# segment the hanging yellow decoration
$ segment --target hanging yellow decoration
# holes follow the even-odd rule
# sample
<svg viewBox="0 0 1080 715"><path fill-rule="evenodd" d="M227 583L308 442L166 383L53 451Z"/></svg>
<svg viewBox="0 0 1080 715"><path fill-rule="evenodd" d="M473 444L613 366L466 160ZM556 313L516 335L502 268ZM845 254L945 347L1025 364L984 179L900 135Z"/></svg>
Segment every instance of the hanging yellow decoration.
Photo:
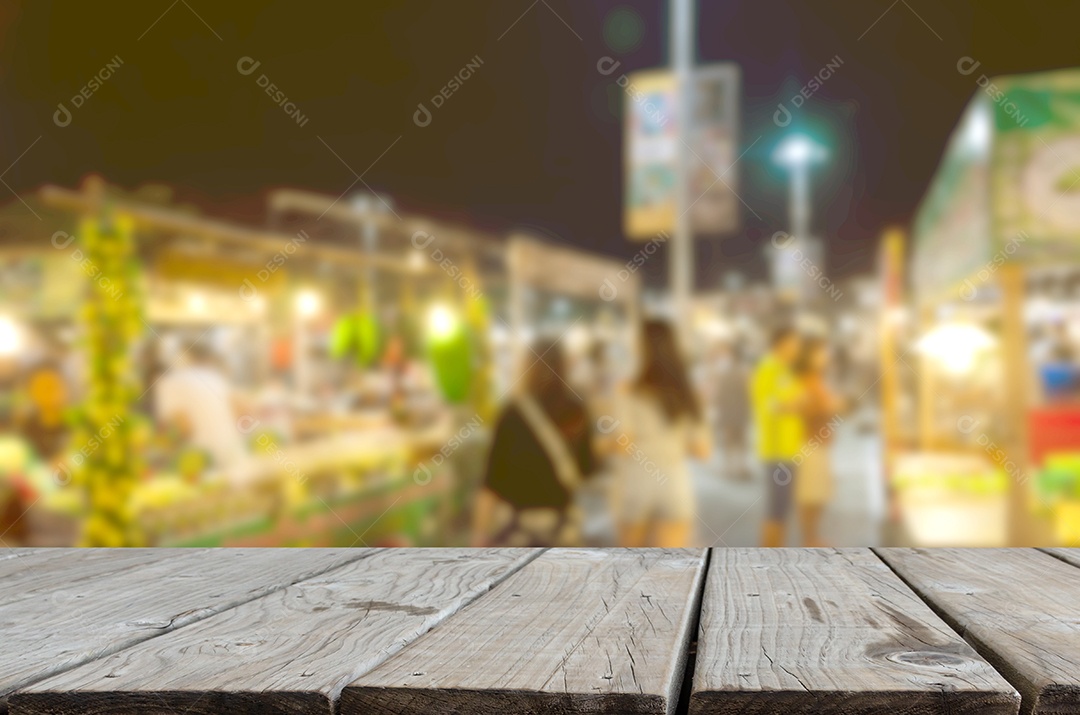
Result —
<svg viewBox="0 0 1080 715"><path fill-rule="evenodd" d="M73 478L86 492L89 512L83 527L81 545L97 547L135 546L143 545L142 533L135 522L132 506L132 496L140 476L139 456L134 446L137 426L133 416L133 407L139 396L139 385L131 356L133 344L142 333L141 304L139 296L139 266L134 254L133 224L128 216L88 217L81 222L79 234L82 264L88 278L86 301L82 312L83 334L89 370L87 396L76 416L75 444L81 445L82 462L77 465Z"/></svg>

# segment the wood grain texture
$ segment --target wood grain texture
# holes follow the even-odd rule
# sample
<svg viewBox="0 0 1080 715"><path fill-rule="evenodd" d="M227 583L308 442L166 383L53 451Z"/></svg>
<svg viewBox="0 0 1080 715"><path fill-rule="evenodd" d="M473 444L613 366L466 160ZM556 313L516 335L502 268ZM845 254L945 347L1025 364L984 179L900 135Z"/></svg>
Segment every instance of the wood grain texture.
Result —
<svg viewBox="0 0 1080 715"><path fill-rule="evenodd" d="M15 558L21 558L45 549L37 547L17 547L7 546L0 549L0 561Z"/></svg>
<svg viewBox="0 0 1080 715"><path fill-rule="evenodd" d="M1080 567L1080 548L1045 548L1040 550L1071 565Z"/></svg>
<svg viewBox="0 0 1080 715"><path fill-rule="evenodd" d="M1039 551L1028 549L891 549L878 549L880 556L992 662L1023 696L1022 713L1080 713L1080 569Z"/></svg>
<svg viewBox="0 0 1080 715"><path fill-rule="evenodd" d="M134 568L120 568L99 578L86 577L87 569L72 569L82 577L67 584L62 578L66 569L83 557L105 571L110 557L125 563L142 558L136 551L56 550L52 561L28 571L50 587L38 588L33 581L23 582L23 587L37 594L35 598L3 600L0 611L0 697L27 684L80 665L196 621L370 554L364 549L227 549L163 552L160 560L143 563Z"/></svg>
<svg viewBox="0 0 1080 715"><path fill-rule="evenodd" d="M1017 712L1020 697L1000 675L952 630L868 549L715 549L704 591L690 709L691 715L785 713L915 715L966 713L1002 715Z"/></svg>
<svg viewBox="0 0 1080 715"><path fill-rule="evenodd" d="M703 550L592 550L556 549L545 553L493 591L376 669L351 683L341 694L341 715L502 715L510 713L619 713L624 715L672 713L677 703L706 555Z"/></svg>
<svg viewBox="0 0 1080 715"><path fill-rule="evenodd" d="M131 557L141 560L150 549L111 550L107 549L37 548L12 548L0 552L0 592L7 596L18 591L13 585L14 580L22 575L40 572L45 569L55 572L82 563L87 564L103 560L119 563Z"/></svg>
<svg viewBox="0 0 1080 715"><path fill-rule="evenodd" d="M432 628L539 554L536 550L400 549L378 551L369 557L248 602L188 626L25 688L10 698L12 715L78 713L225 715L235 713L330 714L342 687Z"/></svg>
<svg viewBox="0 0 1080 715"><path fill-rule="evenodd" d="M168 549L150 548L110 549L92 548L86 549L48 548L4 562L0 562L0 603L7 604L25 598L60 598L58 594L65 593L76 584L86 581L101 579L127 570L178 559L191 563L205 553L206 549Z"/></svg>

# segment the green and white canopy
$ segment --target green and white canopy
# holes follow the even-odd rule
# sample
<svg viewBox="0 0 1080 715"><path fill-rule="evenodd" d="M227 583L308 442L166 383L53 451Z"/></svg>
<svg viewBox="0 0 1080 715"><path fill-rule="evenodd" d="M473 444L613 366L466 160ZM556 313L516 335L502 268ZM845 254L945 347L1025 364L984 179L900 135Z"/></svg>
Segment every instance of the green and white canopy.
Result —
<svg viewBox="0 0 1080 715"><path fill-rule="evenodd" d="M913 285L919 302L948 299L950 292L959 292L966 279L984 281L1005 263L1048 264L1080 257L1080 70L1065 70L1028 75L993 77L971 73L976 91L949 141L943 160L917 213L913 231Z"/></svg>

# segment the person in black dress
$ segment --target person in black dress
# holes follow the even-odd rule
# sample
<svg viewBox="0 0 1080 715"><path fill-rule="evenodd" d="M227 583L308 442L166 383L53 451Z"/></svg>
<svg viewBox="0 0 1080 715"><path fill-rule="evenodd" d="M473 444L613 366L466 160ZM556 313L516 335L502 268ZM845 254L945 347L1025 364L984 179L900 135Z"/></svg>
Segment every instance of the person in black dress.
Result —
<svg viewBox="0 0 1080 715"><path fill-rule="evenodd" d="M592 474L596 462L591 440L591 422L584 405L564 381L562 353L553 342L536 345L530 358L535 361L522 379L523 387L507 404L498 418L474 517L474 542L478 544L520 546L573 545L579 542L580 517L574 505L574 495L581 482Z"/></svg>

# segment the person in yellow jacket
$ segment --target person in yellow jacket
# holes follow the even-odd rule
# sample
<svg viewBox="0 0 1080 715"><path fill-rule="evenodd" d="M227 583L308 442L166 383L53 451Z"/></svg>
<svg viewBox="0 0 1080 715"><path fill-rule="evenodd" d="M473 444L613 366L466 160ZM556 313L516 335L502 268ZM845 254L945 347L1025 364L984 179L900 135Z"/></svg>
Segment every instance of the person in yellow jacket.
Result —
<svg viewBox="0 0 1080 715"><path fill-rule="evenodd" d="M800 338L792 327L782 327L773 333L769 350L758 363L751 378L750 395L754 417L758 456L765 469L768 498L767 512L762 535L762 546L773 547L782 546L784 541L785 523L792 506L796 471L796 459L804 441L804 426L800 411L803 388L793 372L793 365L800 351Z"/></svg>

